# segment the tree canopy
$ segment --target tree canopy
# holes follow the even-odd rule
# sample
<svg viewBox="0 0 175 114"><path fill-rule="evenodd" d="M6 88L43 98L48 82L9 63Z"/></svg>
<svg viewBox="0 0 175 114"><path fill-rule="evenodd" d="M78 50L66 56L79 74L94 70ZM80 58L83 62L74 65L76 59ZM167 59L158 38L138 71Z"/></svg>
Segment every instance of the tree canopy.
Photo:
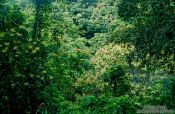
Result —
<svg viewBox="0 0 175 114"><path fill-rule="evenodd" d="M175 112L175 80L174 76L175 72L175 2L172 0L8 0L0 0L0 94L0 112L3 114L87 114L133 114L143 110L141 109L148 105L160 107L165 106L167 107L166 111L171 112ZM163 109L158 113L165 113Z"/></svg>

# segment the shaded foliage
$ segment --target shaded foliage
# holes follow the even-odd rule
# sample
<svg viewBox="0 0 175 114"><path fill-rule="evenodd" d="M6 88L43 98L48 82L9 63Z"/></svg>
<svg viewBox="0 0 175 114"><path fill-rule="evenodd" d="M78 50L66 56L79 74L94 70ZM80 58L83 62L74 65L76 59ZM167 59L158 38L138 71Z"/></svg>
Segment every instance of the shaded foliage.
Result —
<svg viewBox="0 0 175 114"><path fill-rule="evenodd" d="M69 0L14 0L10 1L4 0L0 0L0 93L0 113L5 114L17 113L20 114L38 114L42 113L51 114L64 114L71 113L79 114L83 113L88 114L97 114L101 113L110 114L131 114L136 113L138 109L147 104L156 105L165 105L173 109L175 105L174 80L175 51L174 26L174 8L172 1L162 0Z"/></svg>

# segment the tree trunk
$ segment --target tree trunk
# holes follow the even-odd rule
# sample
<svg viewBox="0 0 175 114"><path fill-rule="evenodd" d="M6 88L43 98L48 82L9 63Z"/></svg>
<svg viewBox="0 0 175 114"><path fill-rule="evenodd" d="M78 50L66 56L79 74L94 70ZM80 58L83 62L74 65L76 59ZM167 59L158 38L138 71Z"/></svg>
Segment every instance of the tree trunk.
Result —
<svg viewBox="0 0 175 114"><path fill-rule="evenodd" d="M36 4L36 9L35 20L33 28L33 32L32 36L33 40L39 40L37 39L41 37L41 21L42 17L41 12L41 6L38 4Z"/></svg>

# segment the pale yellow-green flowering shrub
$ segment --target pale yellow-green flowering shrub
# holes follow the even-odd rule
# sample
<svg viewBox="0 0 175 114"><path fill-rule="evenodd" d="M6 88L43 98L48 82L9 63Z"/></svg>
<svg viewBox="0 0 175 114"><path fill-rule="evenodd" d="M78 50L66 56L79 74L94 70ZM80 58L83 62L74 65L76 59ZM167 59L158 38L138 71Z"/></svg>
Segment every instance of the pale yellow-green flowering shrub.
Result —
<svg viewBox="0 0 175 114"><path fill-rule="evenodd" d="M125 50L128 50L124 48L120 45L116 45L112 43L109 44L104 46L97 50L93 57L90 60L90 62L94 67L95 68L88 71L86 71L82 77L78 78L74 85L78 93L83 94L83 93L88 94L97 94L101 92L105 91L105 89L109 84L109 82L104 82L103 77L104 74L110 70L111 66L116 66L114 65L120 66L127 67L127 63L126 63L124 55L127 51Z"/></svg>

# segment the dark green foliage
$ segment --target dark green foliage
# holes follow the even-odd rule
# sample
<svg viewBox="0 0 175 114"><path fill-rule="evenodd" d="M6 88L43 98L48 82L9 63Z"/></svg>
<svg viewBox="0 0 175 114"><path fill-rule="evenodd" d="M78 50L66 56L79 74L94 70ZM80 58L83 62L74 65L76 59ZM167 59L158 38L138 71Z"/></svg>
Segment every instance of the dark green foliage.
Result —
<svg viewBox="0 0 175 114"><path fill-rule="evenodd" d="M38 92L38 90L42 88L42 83L46 82L40 78L44 78L44 73L43 75L41 74L44 69L42 67L43 60L39 59L44 57L44 53L42 52L43 51L34 53L31 51L39 51L36 49L43 48L36 44L34 46L32 42L28 42L24 40L20 41L21 37L15 40L11 40L11 38L6 35L5 40L1 39L1 44L3 44L1 47L1 60L2 60L0 64L1 68L1 74L2 78L1 79L1 83L3 88L1 88L1 95L4 95L0 98L5 97L6 97L10 100L6 102L9 104L9 107L5 107L11 110L21 110L22 112L26 110L31 110L29 106L34 107L32 105L36 106L37 103L35 100L36 100L36 95ZM31 46L35 49L34 50L30 49L30 45ZM14 34L10 33L10 34L15 36ZM30 101L26 100L30 98ZM24 106L28 106L29 107L22 107ZM34 87L36 88L34 90L33 86ZM36 102L36 103L34 103L32 102ZM1 105L6 105L4 104L3 104Z"/></svg>
<svg viewBox="0 0 175 114"><path fill-rule="evenodd" d="M87 1L82 0L78 1L72 4L70 4L70 12L74 18L73 17L74 23L78 26L79 26L81 33L79 34L83 37L87 37L85 38L89 39L91 38L95 36L93 35L96 33L102 32L101 28L99 28L94 25L90 22L91 17L93 12L93 9L94 5L98 2L95 0L89 1L89 0Z"/></svg>
<svg viewBox="0 0 175 114"><path fill-rule="evenodd" d="M169 107L174 108L175 106L175 80L172 80L172 82L170 86L171 87L170 91L171 89L170 94L171 96L170 99L172 101L167 103Z"/></svg>
<svg viewBox="0 0 175 114"><path fill-rule="evenodd" d="M136 110L135 110L137 106L136 103L131 100L128 95L126 95L119 97L114 97L103 95L97 97L93 96L85 96L82 100L81 102L82 112L85 110L90 110L91 112L89 113L93 113L94 112L96 114L96 113L113 114L121 114L125 113L130 114L135 113Z"/></svg>
<svg viewBox="0 0 175 114"><path fill-rule="evenodd" d="M25 21L24 16L20 11L19 13L20 8L17 6L13 6L13 8L9 7L11 6L5 6L7 5L0 4L1 5L0 8L0 18L1 16L0 21L0 31L4 31L9 30L12 28L19 27L19 25L20 25Z"/></svg>
<svg viewBox="0 0 175 114"><path fill-rule="evenodd" d="M105 74L104 77L104 81L109 83L110 85L109 89L112 88L112 90L115 96L119 96L123 95L127 93L129 93L130 86L128 81L129 81L127 76L125 74L124 68L121 66L115 66L115 65L109 69Z"/></svg>
<svg viewBox="0 0 175 114"><path fill-rule="evenodd" d="M122 0L121 4L120 2L118 9L119 8L118 12L120 17L121 17L125 20L127 20L131 19L137 15L139 9L138 8L136 5L137 5L138 0Z"/></svg>
<svg viewBox="0 0 175 114"><path fill-rule="evenodd" d="M139 99L142 104L147 104L156 105L160 104L158 105L165 105L170 108L174 108L174 103L173 99L174 93L173 91L174 87L174 78L169 76L165 76L159 77L161 76L154 76L156 77L152 78L151 83L149 85L145 85L141 84L142 85L142 89L145 88L145 94L140 97ZM142 90L140 90L140 93L138 92L137 94L140 94L141 93Z"/></svg>
<svg viewBox="0 0 175 114"><path fill-rule="evenodd" d="M44 74L45 70L43 66L44 62L44 59L46 55L45 50L43 46L40 42L36 42L30 41L26 38L25 39L26 33L25 29L20 28L19 30L17 29L13 29L2 37L0 41L1 47L0 46L1 51L1 55L0 56L1 60L0 64L1 72L0 71L1 79L1 92L0 90L2 100L5 100L5 102L1 102L1 107L6 106L1 109L5 111L8 110L13 112L10 113L21 113L29 111L34 111L37 106L39 102L37 96L45 85L47 85L47 74ZM3 112L6 113L8 112Z"/></svg>
<svg viewBox="0 0 175 114"><path fill-rule="evenodd" d="M38 95L42 91L44 86L48 84L49 80L47 75L45 72L44 63L46 55L46 50L41 41L35 41L30 38L27 30L23 25L23 23L25 19L25 17L15 5L15 9L13 11L9 10L7 15L3 15L5 19L4 21L4 25L6 25L1 30L5 32L0 33L0 48L1 52L0 59L1 59L0 64L0 69L1 69L0 73L1 79L0 81L1 85L0 95L1 100L0 109L2 113L35 113L36 110L40 102L38 99Z"/></svg>
<svg viewBox="0 0 175 114"><path fill-rule="evenodd" d="M175 83L174 79L175 67L175 16L174 7L172 1L164 0L9 0L0 0L0 113L5 114L91 114L132 114L136 113L138 109L147 104L154 105L165 105L173 109L175 106Z"/></svg>
<svg viewBox="0 0 175 114"><path fill-rule="evenodd" d="M134 17L132 22L134 26L131 30L134 29L133 32L135 34L130 34L133 38L134 39L130 42L135 46L135 50L134 48L136 58L142 61L143 64L151 64L152 61L155 65L161 65L159 64L161 63L163 65L167 64L167 69L169 69L171 74L172 73L174 72L173 66L174 66L174 46L175 42L174 35L174 18L175 20L174 13L174 7L170 6L170 1L165 0L161 1L157 0L156 1L152 1L150 0L146 1L142 0L144 1L135 1L124 5L128 5L125 8L130 7L131 4L134 8L139 8L139 12L135 12L136 14ZM122 11L126 12L121 14L130 13L135 11L129 10L124 10ZM130 18L130 16L126 15L125 18ZM157 60L160 60L158 64ZM122 10L123 8L118 8ZM123 17L122 15L120 16Z"/></svg>

